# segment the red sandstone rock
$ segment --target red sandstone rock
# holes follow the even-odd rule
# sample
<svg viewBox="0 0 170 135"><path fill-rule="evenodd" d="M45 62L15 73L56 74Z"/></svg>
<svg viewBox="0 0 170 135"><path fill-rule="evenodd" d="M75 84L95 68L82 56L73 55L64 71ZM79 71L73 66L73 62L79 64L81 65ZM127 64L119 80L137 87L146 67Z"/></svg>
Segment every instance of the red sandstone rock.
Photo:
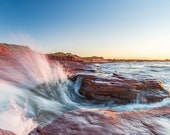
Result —
<svg viewBox="0 0 170 135"><path fill-rule="evenodd" d="M160 135L169 135L170 109L170 107L160 107L154 109L141 111L123 112L116 112L111 110L95 109L91 109L77 110L65 113L59 117L50 124L44 127L40 130L36 131L36 129L30 133L28 134L31 135L126 135L124 134L133 135L145 135L149 134Z"/></svg>
<svg viewBox="0 0 170 135"><path fill-rule="evenodd" d="M82 83L80 89L80 94L81 94L88 98L87 99L91 100L106 101L113 101L117 103L123 104L135 102L138 100L138 102L146 103L151 102L158 102L162 100L164 98L168 97L169 95L168 91L167 91L163 88L162 83L156 80L146 79L148 80L136 80L124 78L117 75L117 76L111 79L99 78L95 76L91 75L77 75L82 79Z"/></svg>
<svg viewBox="0 0 170 135"><path fill-rule="evenodd" d="M48 56L50 60L65 61L82 62L86 62L87 61L82 58L76 55L70 54L72 53L67 53L59 52L57 53L51 54L47 54L47 56Z"/></svg>
<svg viewBox="0 0 170 135"><path fill-rule="evenodd" d="M52 54L47 54L47 56L48 56L50 60L65 61L79 62L88 63L105 63L110 61L107 59L102 58L104 57L91 56L93 57L82 57L75 55L74 55L70 53L67 53L60 52Z"/></svg>
<svg viewBox="0 0 170 135"><path fill-rule="evenodd" d="M3 43L0 43L0 55L10 55L17 52L20 53L24 53L24 51L31 51L31 49L29 47L25 46L16 45Z"/></svg>
<svg viewBox="0 0 170 135"><path fill-rule="evenodd" d="M59 61L63 66L65 70L69 72L70 73L75 73L85 71L87 66L86 64L81 62L67 61Z"/></svg>
<svg viewBox="0 0 170 135"><path fill-rule="evenodd" d="M0 135L17 135L11 132L11 131L0 129Z"/></svg>
<svg viewBox="0 0 170 135"><path fill-rule="evenodd" d="M0 44L0 55L5 55L3 54L7 55L10 54L10 50L5 46L6 45Z"/></svg>

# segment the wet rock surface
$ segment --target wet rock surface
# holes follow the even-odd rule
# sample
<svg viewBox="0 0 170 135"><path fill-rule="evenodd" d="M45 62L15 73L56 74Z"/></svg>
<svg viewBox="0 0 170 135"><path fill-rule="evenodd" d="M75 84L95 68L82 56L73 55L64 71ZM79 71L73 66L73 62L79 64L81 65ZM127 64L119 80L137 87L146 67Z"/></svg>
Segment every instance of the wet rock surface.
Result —
<svg viewBox="0 0 170 135"><path fill-rule="evenodd" d="M11 131L0 129L0 135L17 135L11 132Z"/></svg>
<svg viewBox="0 0 170 135"><path fill-rule="evenodd" d="M168 135L169 133L168 128L169 130L170 123L169 125L170 119L170 107L158 107L160 108L156 108L148 110L143 111L121 112L117 112L112 110L94 109L85 109L68 112L62 115L55 120L50 124L42 128L37 128L28 134L30 135L83 135L122 135L126 134L131 135L147 135L151 134L158 135Z"/></svg>
<svg viewBox="0 0 170 135"><path fill-rule="evenodd" d="M97 109L77 110L63 114L51 123L44 127L38 127L32 131L29 135L110 135L122 135L126 134L133 135L144 135L148 134L161 135L169 135L170 120L170 107L162 107L144 111L122 112L116 112L111 110L107 110ZM153 79L138 80L136 79L129 79L122 76L114 73L112 78L103 78L93 75L86 74L84 75L68 76L69 79L74 82L79 78L82 81L79 91L80 94L84 96L89 100L95 100L101 102L108 101L112 101L119 104L125 104L134 102L147 103L154 102L158 102L167 97L169 97L169 93L165 90L160 81ZM21 71L25 69L20 62L24 57L29 56L29 58L31 54L35 54L35 52L24 46L20 46L4 44L0 44L0 69L5 72L1 72L0 78L21 87L20 82L20 78L16 79L21 75L13 75L16 77L11 77L7 74L4 77L4 73L9 73L5 71L12 71L10 70L5 70L8 64L15 69L17 70L13 73L17 73L16 71ZM59 54L49 55L51 56L46 55L49 59L51 63L60 62L66 70L68 72L74 74L80 72L89 72L93 73L98 72L102 72L102 69L87 69L87 67L90 62L105 62L102 58L94 57L93 61L90 61L86 59L83 59L78 56L70 54L65 54L61 53ZM4 130L0 129L0 135L16 135L9 131ZM26 79L31 80L32 76L29 77L27 73L23 72ZM30 60L29 64L25 67L29 67L33 60L27 59L26 60ZM42 54L38 54L40 58ZM44 56L43 59L47 59ZM25 88L28 85L24 85ZM15 58L14 56L18 56Z"/></svg>
<svg viewBox="0 0 170 135"><path fill-rule="evenodd" d="M113 78L109 79L104 78L100 78L94 75L77 75L77 78L81 78L82 82L79 92L83 95L88 99L90 100L105 101L113 101L116 103L125 104L134 102L147 103L154 102L158 102L165 98L169 96L169 91L165 90L161 82L153 79L138 80L125 78L118 75L115 75Z"/></svg>

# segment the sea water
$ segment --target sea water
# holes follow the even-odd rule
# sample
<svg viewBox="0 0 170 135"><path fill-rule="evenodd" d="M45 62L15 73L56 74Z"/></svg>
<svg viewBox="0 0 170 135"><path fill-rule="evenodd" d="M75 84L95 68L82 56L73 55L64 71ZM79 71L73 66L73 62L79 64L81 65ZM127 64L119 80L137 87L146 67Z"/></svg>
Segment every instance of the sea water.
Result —
<svg viewBox="0 0 170 135"><path fill-rule="evenodd" d="M107 108L119 111L123 111L142 110L156 107L165 106L170 106L170 98L165 99L160 102L147 104L138 104L136 103L124 105L118 105L111 103L96 104L87 100L83 96L79 94L79 90L81 83L79 79L74 83L66 79L69 73L66 73L62 66L57 62L49 62L45 56L41 54L28 52L30 53L25 53L22 57L15 55L9 60L0 59L0 64L0 121L0 128L12 131L18 135L24 135L28 134L31 130L39 125L43 126L49 123L57 117L65 112L76 109L83 108ZM170 62L116 62L118 63L95 64L89 65L89 68L93 68L97 71L98 68L102 69L102 72L98 72L92 73L88 72L84 72L81 74L93 74L105 78L111 78L114 73L118 74L124 77L132 79L156 79L162 82L166 90L170 89ZM165 126L165 130L169 131L169 120L159 120L156 122L160 123L162 122Z"/></svg>

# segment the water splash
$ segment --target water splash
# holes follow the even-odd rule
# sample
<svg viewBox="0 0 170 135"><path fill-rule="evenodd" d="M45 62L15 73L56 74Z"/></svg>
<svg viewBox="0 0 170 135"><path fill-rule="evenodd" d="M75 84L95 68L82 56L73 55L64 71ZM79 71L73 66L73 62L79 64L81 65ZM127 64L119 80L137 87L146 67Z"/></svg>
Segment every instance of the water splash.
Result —
<svg viewBox="0 0 170 135"><path fill-rule="evenodd" d="M0 127L4 129L9 130L13 132L18 135L25 135L29 133L29 131L30 131L36 127L37 125L37 124L33 119L29 118L28 118L24 115L26 115L26 110L17 105L14 101L11 101L10 107L4 112L0 114Z"/></svg>
<svg viewBox="0 0 170 135"><path fill-rule="evenodd" d="M51 61L50 63L45 55L35 52L26 47L19 48L15 46L10 46L6 46L6 54L0 54L0 84L1 88L0 101L0 128L10 130L14 132L18 135L25 135L37 125L45 125L53 120L58 116L67 111L72 110L79 108L109 108L120 111L129 111L134 110L147 109L160 106L170 106L170 99L164 99L162 102L145 105L147 104L135 104L123 105L119 106L114 104L112 102L105 104L95 104L95 102L85 100L85 98L79 94L79 88L81 84L81 79L77 79L76 83L72 83L66 79L67 77L67 73L65 73L62 66L57 62ZM162 120L166 126L169 126L167 121ZM124 65L123 70L127 68L126 64L121 64ZM137 67L136 69L138 74L140 77L141 72L138 73ZM109 68L107 73L112 72ZM104 78L109 76L108 73ZM117 68L114 64L114 68L120 69ZM131 72L127 75L131 74L132 70ZM6 125L10 125L10 127Z"/></svg>
<svg viewBox="0 0 170 135"><path fill-rule="evenodd" d="M27 88L31 87L35 87L37 85L45 83L60 81L64 79L67 75L63 70L62 66L57 62L53 63L49 63L46 56L42 54L38 53L35 52L26 47L23 47L19 48L13 45L10 45L6 47L8 50L8 54L6 55L0 55L1 56L0 63L0 79L4 80L17 86Z"/></svg>
<svg viewBox="0 0 170 135"><path fill-rule="evenodd" d="M0 83L1 87L0 104L1 104L0 109L0 128L6 129L12 131L18 135L24 135L34 128L38 124L42 124L42 125L51 121L57 116L64 112L73 108L76 106L69 97L71 93L67 92L71 84L67 79L67 74L64 70L62 66L57 62L49 62L46 56L40 53L35 52L29 49L28 47L11 45L7 45L3 46L0 46L0 63Z"/></svg>
<svg viewBox="0 0 170 135"><path fill-rule="evenodd" d="M140 110L144 110L157 107L166 106L170 106L170 98L166 98L164 99L160 102L153 103L143 104L136 103L124 105L112 107L114 110L123 111L127 111Z"/></svg>

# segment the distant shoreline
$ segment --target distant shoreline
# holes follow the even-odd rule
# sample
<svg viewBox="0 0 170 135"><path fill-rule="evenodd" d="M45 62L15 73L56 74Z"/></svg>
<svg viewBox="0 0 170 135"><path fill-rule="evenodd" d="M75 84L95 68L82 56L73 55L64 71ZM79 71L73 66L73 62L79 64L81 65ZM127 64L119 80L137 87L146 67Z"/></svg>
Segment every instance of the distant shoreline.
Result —
<svg viewBox="0 0 170 135"><path fill-rule="evenodd" d="M52 60L67 61L84 62L87 63L107 63L122 62L170 62L170 59L160 60L154 60L138 59L106 59L102 57L97 56L87 57L83 57L69 53L57 52L58 53L46 54L49 58L50 59Z"/></svg>
<svg viewBox="0 0 170 135"><path fill-rule="evenodd" d="M71 53L57 52L55 53L42 53L44 54L50 59L52 60L67 61L83 62L86 63L106 63L123 62L170 62L170 59L161 60L157 59L147 59L149 60L145 59L106 59L100 56L80 57L82 56L75 55ZM17 50L18 48L18 50L22 49L22 51L25 47L25 49L29 49L29 47L27 46L11 44L4 43L0 43L0 54L3 54L7 53L8 55L8 51L10 52L13 50L10 48L15 48Z"/></svg>

